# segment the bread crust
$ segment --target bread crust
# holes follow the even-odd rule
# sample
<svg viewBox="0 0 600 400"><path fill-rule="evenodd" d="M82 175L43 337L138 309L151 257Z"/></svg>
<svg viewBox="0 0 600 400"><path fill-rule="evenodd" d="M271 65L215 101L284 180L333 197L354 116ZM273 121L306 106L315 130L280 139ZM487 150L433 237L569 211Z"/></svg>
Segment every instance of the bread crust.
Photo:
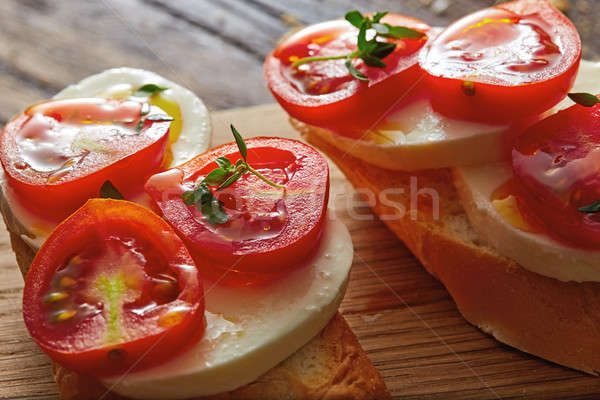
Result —
<svg viewBox="0 0 600 400"><path fill-rule="evenodd" d="M451 171L447 169L422 171L407 173L379 168L344 153L322 138L318 128L303 126L301 132L309 142L325 152L340 168L355 188L366 189L375 195L376 202L373 208L390 230L398 236L421 262L428 272L440 280L453 298L459 310L466 320L508 345L559 364L596 375L600 369L600 283L588 282L583 283L563 282L528 271L485 245L474 231L467 235L452 228L451 223L458 219L467 221L452 180ZM401 215L398 207L390 206L390 198L383 202L380 195L387 188L408 188L410 177L417 178L420 188L427 187L439 192L440 219L432 218L432 208L419 199L417 212ZM393 197L393 201L410 209L410 194L406 191Z"/></svg>
<svg viewBox="0 0 600 400"><path fill-rule="evenodd" d="M274 400L283 398L293 400L309 399L334 400L340 399L381 400L392 399L380 374L368 358L351 329L340 314L336 313L330 322L317 336L291 356L252 383L227 393L195 399L235 400L239 399ZM78 374L52 362L52 372L58 387L61 400L129 400L107 390L97 379ZM16 255L17 263L24 278L36 254L18 234L8 229L12 248ZM3 214L7 227L11 226L8 221L7 214Z"/></svg>

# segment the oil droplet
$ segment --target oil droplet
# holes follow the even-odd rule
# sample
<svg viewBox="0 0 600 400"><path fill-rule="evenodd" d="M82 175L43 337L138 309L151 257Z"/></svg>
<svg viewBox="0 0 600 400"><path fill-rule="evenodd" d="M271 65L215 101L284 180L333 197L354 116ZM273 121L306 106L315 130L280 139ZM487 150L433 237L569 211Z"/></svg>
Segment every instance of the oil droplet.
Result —
<svg viewBox="0 0 600 400"><path fill-rule="evenodd" d="M55 322L65 322L73 318L77 313L75 310L71 310L67 311L63 310L58 312L54 314L54 318Z"/></svg>

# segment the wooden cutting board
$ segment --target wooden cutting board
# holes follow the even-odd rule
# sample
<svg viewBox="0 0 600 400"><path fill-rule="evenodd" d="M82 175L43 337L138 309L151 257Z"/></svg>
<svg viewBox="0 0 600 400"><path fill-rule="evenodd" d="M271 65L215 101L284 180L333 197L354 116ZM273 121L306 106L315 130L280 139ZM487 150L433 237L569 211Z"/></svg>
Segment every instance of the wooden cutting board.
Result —
<svg viewBox="0 0 600 400"><path fill-rule="evenodd" d="M374 364L379 370L396 399L600 399L600 379L558 366L505 346L467 323L460 315L452 300L439 282L429 276L403 244L390 233L362 202L337 168L331 164L331 206L349 228L354 242L355 258L349 287L341 310ZM28 336L21 316L21 297L23 281L16 265L6 233L0 233L0 399L55 399L57 391L49 371L49 361ZM245 137L266 136L299 137L289 124L285 113L275 104L213 113L213 145L233 140L228 125L233 122Z"/></svg>

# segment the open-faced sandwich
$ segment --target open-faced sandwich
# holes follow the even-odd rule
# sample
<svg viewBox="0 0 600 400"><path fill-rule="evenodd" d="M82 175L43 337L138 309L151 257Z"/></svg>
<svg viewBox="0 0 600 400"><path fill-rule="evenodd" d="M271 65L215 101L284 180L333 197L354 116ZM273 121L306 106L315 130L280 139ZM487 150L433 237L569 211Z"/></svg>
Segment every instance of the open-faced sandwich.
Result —
<svg viewBox="0 0 600 400"><path fill-rule="evenodd" d="M600 65L581 60L581 44L577 30L567 18L546 0L518 0L475 12L442 29L408 17L384 13L365 16L356 10L347 14L345 20L330 21L303 29L284 39L265 62L265 78L276 99L291 116L293 125L313 143L328 154L357 188L370 190L374 210L395 234L406 243L427 270L445 285L465 318L502 342L557 363L594 374L600 370L600 105L595 93L600 92Z"/></svg>
<svg viewBox="0 0 600 400"><path fill-rule="evenodd" d="M389 398L386 387L337 310L344 295L353 256L352 242L346 227L327 211L329 184L328 162L314 148L295 140L261 137L245 140L232 125L234 141L205 152L210 142L210 120L204 104L190 91L148 71L123 68L102 72L62 91L53 100L33 105L7 123L0 137L2 211L25 282L23 298L24 321L33 339L53 360L53 371L62 399L188 399L199 398L260 399Z"/></svg>

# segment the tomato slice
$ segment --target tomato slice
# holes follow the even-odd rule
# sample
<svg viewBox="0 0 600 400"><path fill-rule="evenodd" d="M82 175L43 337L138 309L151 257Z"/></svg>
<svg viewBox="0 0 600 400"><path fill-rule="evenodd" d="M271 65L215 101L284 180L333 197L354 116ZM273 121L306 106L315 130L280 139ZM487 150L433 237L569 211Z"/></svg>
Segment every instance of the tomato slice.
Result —
<svg viewBox="0 0 600 400"><path fill-rule="evenodd" d="M577 30L569 20L548 1L532 0L519 0L482 10L467 16L450 25L438 36L424 47L419 59L420 66L427 72L427 80L433 108L444 115L454 118L493 123L504 123L542 113L565 97L575 78L581 56L581 43Z"/></svg>
<svg viewBox="0 0 600 400"><path fill-rule="evenodd" d="M294 69L291 65L296 59L311 56L329 56L346 54L356 50L358 30L345 20L333 20L308 27L283 40L267 58L264 67L265 78L269 88L279 103L292 117L309 124L333 130L345 135L358 136L371 127L393 106L405 99L409 99L416 83L420 81L421 72L417 62L417 53L425 43L425 39L412 39L394 40L397 45L393 53L384 58L386 68L369 68L360 60L354 65L368 78L369 82L360 81L352 77L345 66L345 60L333 60L308 63ZM419 20L395 14L389 14L381 21L396 26L403 26L423 32L430 30L428 25Z"/></svg>
<svg viewBox="0 0 600 400"><path fill-rule="evenodd" d="M171 357L201 337L204 331L204 295L199 273L183 243L166 222L149 210L130 202L106 199L92 199L55 229L37 253L26 279L23 298L23 312L26 325L32 337L53 360L72 370L94 376L112 375L154 365Z"/></svg>
<svg viewBox="0 0 600 400"><path fill-rule="evenodd" d="M207 152L178 167L153 176L146 182L146 189L164 217L175 229L186 244L202 273L209 279L232 285L256 283L269 280L301 263L314 249L320 237L326 212L329 190L329 176L327 160L314 149L298 141L289 139L259 137L246 140L249 164L272 182L285 185L285 189L272 187L252 174L245 175L225 190L215 192L229 218L228 222L218 225L211 225L203 214L193 206L186 206L182 199L183 192L194 188L209 172L218 167L214 160L218 157L226 157L234 164L241 156L235 143L223 145Z"/></svg>
<svg viewBox="0 0 600 400"><path fill-rule="evenodd" d="M512 153L512 161L520 208L523 214L536 225L544 228L549 235L571 246L598 249L600 245L600 214L580 212L579 208L589 205L600 199L600 105L588 108L579 105L575 105L547 118L527 130L517 141Z"/></svg>
<svg viewBox="0 0 600 400"><path fill-rule="evenodd" d="M69 215L82 205L89 198L98 196L99 190L103 183L109 179L125 196L141 191L146 178L157 171L161 165L168 140L170 122L159 119L166 115L160 108L133 101L96 98L55 100L32 106L6 124L0 136L0 159L9 184L21 203L38 215L57 222Z"/></svg>

